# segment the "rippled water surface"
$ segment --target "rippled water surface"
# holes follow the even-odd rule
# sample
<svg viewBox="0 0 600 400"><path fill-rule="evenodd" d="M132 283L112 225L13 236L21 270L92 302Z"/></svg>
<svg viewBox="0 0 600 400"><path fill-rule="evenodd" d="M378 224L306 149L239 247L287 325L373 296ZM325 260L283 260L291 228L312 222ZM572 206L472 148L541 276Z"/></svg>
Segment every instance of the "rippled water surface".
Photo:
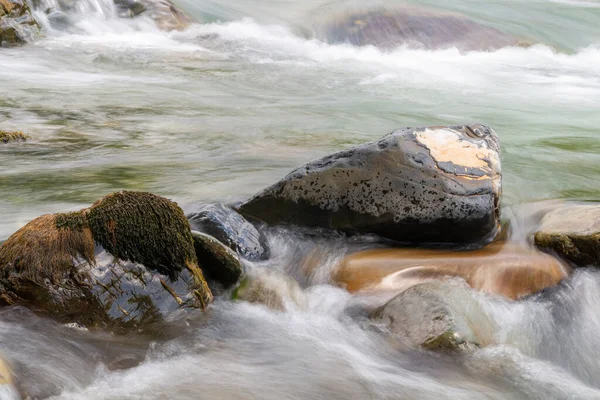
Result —
<svg viewBox="0 0 600 400"><path fill-rule="evenodd" d="M90 2L80 11L69 14L70 24L58 30L45 23L45 38L24 47L0 50L0 130L24 130L34 138L29 143L0 146L0 241L40 214L82 208L109 192L123 189L144 190L167 196L185 206L199 200L241 201L276 180L297 165L339 149L378 138L397 127L481 122L492 126L502 139L504 207L508 209L527 202L552 199L600 201L600 3L591 0L417 1L419 5L460 13L535 44L529 47L511 47L492 52L398 48L386 53L375 48L325 44L316 37L317 27L342 12L360 8L361 2L277 0L181 0L175 2L198 22L181 32L160 32L149 19L120 20L110 3ZM0 347L13 362L31 394L43 397L101 399L207 398L272 399L440 399L600 399L599 328L600 275L584 271L547 297L514 303L469 292L493 322L493 345L461 358L432 355L395 347L351 312L362 301L319 280L305 282L306 307L282 314L259 306L221 301L194 322L175 321L167 338L123 338L80 332L39 319L22 310L4 310L0 316ZM277 242L281 256L271 266L295 274L288 255L294 245ZM384 2L391 9L401 2Z"/></svg>

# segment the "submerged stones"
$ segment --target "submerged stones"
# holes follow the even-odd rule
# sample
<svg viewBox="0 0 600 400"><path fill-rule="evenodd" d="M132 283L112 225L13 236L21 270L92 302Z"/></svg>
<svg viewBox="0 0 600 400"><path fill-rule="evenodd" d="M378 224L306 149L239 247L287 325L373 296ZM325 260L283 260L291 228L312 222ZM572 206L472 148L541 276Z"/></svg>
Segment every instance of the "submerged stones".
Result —
<svg viewBox="0 0 600 400"><path fill-rule="evenodd" d="M552 252L579 266L591 266L600 267L600 205L568 205L549 212L542 220L541 224L534 236L535 245L542 250Z"/></svg>
<svg viewBox="0 0 600 400"><path fill-rule="evenodd" d="M407 45L413 47L431 49L440 49L456 47L460 50L493 50L519 44L517 39L496 29L479 24L461 15L405 6L396 10L379 9L349 14L343 16L321 28L323 39L331 43L348 43L358 46L372 45L384 49L392 49L402 45Z"/></svg>
<svg viewBox="0 0 600 400"><path fill-rule="evenodd" d="M187 217L193 229L209 234L245 258L252 261L263 260L269 256L266 237L241 215L231 208L223 204L217 203L208 203L197 205L193 212L188 213Z"/></svg>
<svg viewBox="0 0 600 400"><path fill-rule="evenodd" d="M0 143L2 143L7 144L5 143L20 142L26 141L30 138L29 137L28 135L22 132L17 131L11 132L4 131L0 131Z"/></svg>
<svg viewBox="0 0 600 400"><path fill-rule="evenodd" d="M192 21L183 11L178 8L169 0L113 0L120 9L122 16L128 17L147 16L155 22L159 29L166 31L179 30L185 29Z"/></svg>
<svg viewBox="0 0 600 400"><path fill-rule="evenodd" d="M404 290L418 284L434 280L445 280L456 277L465 280L473 289L514 299L521 298L557 284L568 275L569 269L553 257L528 248L513 244L494 243L482 249L470 251L455 251L416 249L376 249L359 252L349 255L341 261L333 277L334 281L353 292L361 290Z"/></svg>
<svg viewBox="0 0 600 400"><path fill-rule="evenodd" d="M438 351L471 350L481 346L481 342L471 328L466 309L468 305L461 304L469 299L453 299L460 290L437 282L431 282L414 286L402 292L372 314L371 319L375 322L384 326L394 336L412 347L419 347L429 350ZM481 312L476 315L478 324L483 324Z"/></svg>
<svg viewBox="0 0 600 400"><path fill-rule="evenodd" d="M499 225L499 205L501 190L501 172L498 137L493 130L478 124L469 126L410 128L399 129L378 140L330 155L296 169L277 183L259 193L239 207L239 211L247 217L261 220L269 224L289 224L328 228L354 233L374 233L386 238L405 243L478 244L488 242L496 235Z"/></svg>
<svg viewBox="0 0 600 400"><path fill-rule="evenodd" d="M260 272L256 271L243 279L235 290L232 295L233 300L244 301L252 303L261 304L275 311L285 311L291 308L297 308L301 307L304 301L303 292L297 281L288 276L282 274L275 271L269 271L261 270Z"/></svg>
<svg viewBox="0 0 600 400"><path fill-rule="evenodd" d="M34 19L28 4L26 0L0 0L0 47L10 47L30 42L39 32L39 25Z"/></svg>
<svg viewBox="0 0 600 400"><path fill-rule="evenodd" d="M10 237L0 248L0 305L20 304L64 322L75 322L88 327L141 328L162 320L171 312L180 308L205 308L213 299L198 263L189 225L181 209L174 203L164 198L147 193L125 191L108 195L90 207L74 213L45 215L30 222Z"/></svg>

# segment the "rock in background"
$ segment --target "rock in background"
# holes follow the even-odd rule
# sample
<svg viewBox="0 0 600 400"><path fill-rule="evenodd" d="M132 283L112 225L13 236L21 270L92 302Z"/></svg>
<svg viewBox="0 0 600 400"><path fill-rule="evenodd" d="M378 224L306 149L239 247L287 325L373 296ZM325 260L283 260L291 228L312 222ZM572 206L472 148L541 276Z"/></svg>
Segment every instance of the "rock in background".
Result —
<svg viewBox="0 0 600 400"><path fill-rule="evenodd" d="M541 225L534 236L535 245L542 250L552 252L568 260L578 266L591 266L600 267L600 206L595 204L587 205L569 205L560 207L548 213L542 220Z"/></svg>
<svg viewBox="0 0 600 400"><path fill-rule="evenodd" d="M397 9L378 9L347 14L339 17L334 21L317 28L318 34L329 43L349 43L356 46L372 45L384 49L393 49L402 45L419 48L434 49L443 49L453 47L466 51L475 50L493 50L508 46L513 46L521 43L517 39L496 29L482 25L462 15L407 6Z"/></svg>
<svg viewBox="0 0 600 400"><path fill-rule="evenodd" d="M348 232L373 233L396 241L415 244L480 244L488 242L497 234L499 223L501 184L501 172L498 137L492 129L482 125L470 126L411 128L397 130L376 141L333 154L296 169L276 184L264 190L238 208L245 217L258 219L270 224L288 224L336 229Z"/></svg>

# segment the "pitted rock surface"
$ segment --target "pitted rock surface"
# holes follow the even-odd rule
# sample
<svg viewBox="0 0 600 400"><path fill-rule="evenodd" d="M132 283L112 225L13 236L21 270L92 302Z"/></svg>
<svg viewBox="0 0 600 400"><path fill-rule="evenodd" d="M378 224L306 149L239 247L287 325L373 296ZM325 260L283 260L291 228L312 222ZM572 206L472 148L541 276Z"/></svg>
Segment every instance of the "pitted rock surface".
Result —
<svg viewBox="0 0 600 400"><path fill-rule="evenodd" d="M266 237L241 215L226 205L218 203L197 204L194 209L186 215L193 229L209 234L245 258L253 261L267 259L269 254Z"/></svg>
<svg viewBox="0 0 600 400"><path fill-rule="evenodd" d="M437 49L456 47L460 50L493 50L508 46L521 44L517 39L496 29L482 25L459 14L444 13L420 8L406 6L400 9L394 10L380 9L350 14L339 18L335 21L316 31L322 31L323 39L331 43L348 43L358 46L372 45L384 49L392 49L402 45L420 48Z"/></svg>
<svg viewBox="0 0 600 400"><path fill-rule="evenodd" d="M499 202L501 190L499 143L496 133L484 125L471 126L411 128L399 129L378 140L327 156L297 169L274 185L264 190L239 207L239 211L248 218L256 218L271 224L289 224L336 229L349 232L374 233L399 242L452 244L485 243L492 239L497 232L499 221Z"/></svg>

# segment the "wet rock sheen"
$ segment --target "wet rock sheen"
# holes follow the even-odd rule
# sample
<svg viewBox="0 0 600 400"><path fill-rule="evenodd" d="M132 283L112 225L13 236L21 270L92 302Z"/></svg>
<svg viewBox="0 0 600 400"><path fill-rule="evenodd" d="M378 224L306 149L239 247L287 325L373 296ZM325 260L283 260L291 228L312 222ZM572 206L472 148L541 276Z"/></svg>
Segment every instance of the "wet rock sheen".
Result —
<svg viewBox="0 0 600 400"><path fill-rule="evenodd" d="M106 196L90 207L74 213L44 215L32 221L11 236L0 248L0 305L21 305L62 322L73 322L89 327L106 327L120 331L131 328L148 329L162 323L171 313L183 308L205 308L212 299L212 295L205 281L197 260L189 224L178 204L149 193L124 191Z"/></svg>
<svg viewBox="0 0 600 400"><path fill-rule="evenodd" d="M209 234L245 258L254 261L268 258L267 241L264 235L242 216L234 210L227 206L219 203L209 203L200 205L187 215L193 229Z"/></svg>
<svg viewBox="0 0 600 400"><path fill-rule="evenodd" d="M262 220L270 224L290 224L329 228L349 232L374 233L399 242L456 244L483 243L492 239L497 232L499 224L499 201L501 189L499 143L494 130L482 125L470 126L411 128L399 129L375 141L333 154L296 169L276 184L264 190L239 207L239 211L245 216Z"/></svg>

